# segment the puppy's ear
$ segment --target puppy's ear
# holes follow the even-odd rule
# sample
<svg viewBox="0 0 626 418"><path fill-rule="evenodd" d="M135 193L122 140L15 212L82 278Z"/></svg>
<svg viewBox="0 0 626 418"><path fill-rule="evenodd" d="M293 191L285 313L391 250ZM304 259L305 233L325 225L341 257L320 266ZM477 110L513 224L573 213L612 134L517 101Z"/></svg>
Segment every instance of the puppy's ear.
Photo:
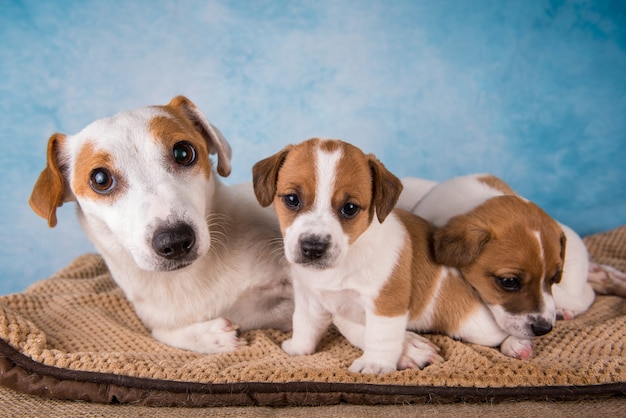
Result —
<svg viewBox="0 0 626 418"><path fill-rule="evenodd" d="M223 177L227 177L231 172L231 163L232 151L230 145L218 129L208 121L204 115L190 100L183 96L177 96L171 100L168 106L178 110L192 125L203 137L207 143L210 154L217 154L218 158L217 172Z"/></svg>
<svg viewBox="0 0 626 418"><path fill-rule="evenodd" d="M279 170L292 147L288 145L286 148L271 156L256 163L253 167L253 185L256 198L263 207L269 206L272 202L275 196L277 188L277 182Z"/></svg>
<svg viewBox="0 0 626 418"><path fill-rule="evenodd" d="M383 164L372 155L368 155L368 162L372 174L373 184L373 201L379 222L383 222L396 205L403 187L401 182L398 178L385 168Z"/></svg>
<svg viewBox="0 0 626 418"><path fill-rule="evenodd" d="M49 227L53 227L57 224L56 209L61 206L66 201L72 200L67 197L70 193L63 171L62 164L60 160L60 151L66 136L57 132L49 138L47 149L47 164L35 184L29 200L29 203L34 212L43 218L47 219Z"/></svg>
<svg viewBox="0 0 626 418"><path fill-rule="evenodd" d="M491 238L490 230L484 225L477 220L465 215L459 215L450 219L446 225L436 231L433 237L433 249L435 261L439 264L459 268L467 266L473 263L481 253L484 246Z"/></svg>
<svg viewBox="0 0 626 418"><path fill-rule="evenodd" d="M565 257L567 244L567 240L566 235L564 232L561 232L560 237L560 246L561 244L560 253L560 259L563 263L565 259Z"/></svg>

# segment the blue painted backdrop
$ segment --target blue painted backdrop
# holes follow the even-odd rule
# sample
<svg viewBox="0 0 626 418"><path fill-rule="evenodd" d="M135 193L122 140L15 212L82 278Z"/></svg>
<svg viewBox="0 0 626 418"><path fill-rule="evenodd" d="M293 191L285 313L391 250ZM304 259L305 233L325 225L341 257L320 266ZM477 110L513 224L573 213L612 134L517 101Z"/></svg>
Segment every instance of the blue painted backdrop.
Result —
<svg viewBox="0 0 626 418"><path fill-rule="evenodd" d="M20 291L32 282L47 277L78 255L93 250L75 220L73 203L59 210L59 227L50 230L26 205L32 186L45 163L46 139L54 132L74 133L93 120L138 106L167 103L177 93L189 96L226 135L234 149L234 171L228 182L249 181L252 164L287 144L315 136L340 137L376 154L396 175L442 179L475 171L495 173L583 235L626 224L626 5L624 1L380 0L364 1L183 1L22 1L0 0L0 255L0 293Z"/></svg>

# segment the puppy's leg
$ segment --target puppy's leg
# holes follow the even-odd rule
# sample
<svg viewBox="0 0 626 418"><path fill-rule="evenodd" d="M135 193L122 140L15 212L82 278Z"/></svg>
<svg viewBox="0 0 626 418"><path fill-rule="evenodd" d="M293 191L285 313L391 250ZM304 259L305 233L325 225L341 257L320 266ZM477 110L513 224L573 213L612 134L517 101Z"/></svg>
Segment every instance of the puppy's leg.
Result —
<svg viewBox="0 0 626 418"><path fill-rule="evenodd" d="M528 339L524 339L512 336L508 336L502 343L500 347L501 351L504 355L522 360L526 360L532 357L533 351L533 346L532 341Z"/></svg>
<svg viewBox="0 0 626 418"><path fill-rule="evenodd" d="M423 368L428 365L442 362L443 358L438 354L439 348L429 340L411 331L405 331L402 352L397 364L397 369L400 370L411 368ZM333 322L344 337L354 346L363 350L364 344L365 326L340 316L333 316Z"/></svg>
<svg viewBox="0 0 626 418"><path fill-rule="evenodd" d="M626 274L607 265L590 262L589 265L589 272L588 281L597 293L614 295L626 297Z"/></svg>
<svg viewBox="0 0 626 418"><path fill-rule="evenodd" d="M288 354L293 356L298 355L305 355L314 353L321 338L331 323L332 317L330 313L319 303L315 296L299 285L298 281L294 279L294 297L295 307L293 317L293 333L291 338L283 342L281 348Z"/></svg>
<svg viewBox="0 0 626 418"><path fill-rule="evenodd" d="M391 317L378 316L369 311L366 311L366 322L363 341L363 355L352 363L349 369L351 372L355 372L367 374L382 374L397 370L397 364L403 350L403 344L407 322L407 316Z"/></svg>
<svg viewBox="0 0 626 418"><path fill-rule="evenodd" d="M239 338L238 328L232 324L229 320L222 318L192 324L184 327L171 329L156 328L152 330L152 334L155 339L168 345L200 353L208 354L231 351L246 345L245 339Z"/></svg>

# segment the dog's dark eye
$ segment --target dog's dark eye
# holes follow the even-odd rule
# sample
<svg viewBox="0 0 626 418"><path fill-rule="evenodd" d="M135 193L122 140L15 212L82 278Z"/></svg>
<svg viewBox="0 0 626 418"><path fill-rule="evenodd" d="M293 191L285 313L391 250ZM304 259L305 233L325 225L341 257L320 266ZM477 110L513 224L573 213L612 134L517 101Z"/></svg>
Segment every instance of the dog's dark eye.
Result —
<svg viewBox="0 0 626 418"><path fill-rule="evenodd" d="M347 203L341 208L340 212L342 216L348 219L353 218L358 213L360 209L356 204L352 203Z"/></svg>
<svg viewBox="0 0 626 418"><path fill-rule="evenodd" d="M501 288L505 290L506 291L512 292L520 290L522 286L520 281L519 278L513 277L496 277L496 279Z"/></svg>
<svg viewBox="0 0 626 418"><path fill-rule="evenodd" d="M287 208L291 209L292 210L297 210L300 208L301 204L299 197L295 194L289 194L284 196L283 195L283 200Z"/></svg>
<svg viewBox="0 0 626 418"><path fill-rule="evenodd" d="M115 184L115 181L109 170L105 168L97 168L92 170L90 174L90 186L96 193L103 194L109 193L113 188Z"/></svg>
<svg viewBox="0 0 626 418"><path fill-rule="evenodd" d="M190 143L186 141L182 141L175 144L173 148L173 154L175 161L179 164L184 166L188 166L194 163L196 159L196 151L194 147Z"/></svg>
<svg viewBox="0 0 626 418"><path fill-rule="evenodd" d="M558 283L561 281L562 273L563 272L559 271L556 273L550 279L550 284L553 285Z"/></svg>

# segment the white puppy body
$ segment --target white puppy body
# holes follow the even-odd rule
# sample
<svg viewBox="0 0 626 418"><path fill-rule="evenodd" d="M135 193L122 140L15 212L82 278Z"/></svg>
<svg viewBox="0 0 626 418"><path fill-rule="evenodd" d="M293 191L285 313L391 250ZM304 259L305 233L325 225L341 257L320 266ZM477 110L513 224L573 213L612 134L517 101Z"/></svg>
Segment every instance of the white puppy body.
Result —
<svg viewBox="0 0 626 418"><path fill-rule="evenodd" d="M31 207L54 227L56 223L55 209L66 201L76 201L78 218L85 231L103 257L113 277L135 308L138 315L157 340L172 346L203 353L228 351L246 343L238 337L237 325L244 329L271 327L288 330L293 304L288 271L281 255L280 233L273 211L258 207L250 185L226 187L218 180L208 154L218 154L217 171L224 176L230 173L230 147L224 138L189 100L181 96L174 99L167 106L153 106L121 113L111 118L95 121L78 134L70 136L55 134L49 139L48 163L35 186L31 199Z"/></svg>

